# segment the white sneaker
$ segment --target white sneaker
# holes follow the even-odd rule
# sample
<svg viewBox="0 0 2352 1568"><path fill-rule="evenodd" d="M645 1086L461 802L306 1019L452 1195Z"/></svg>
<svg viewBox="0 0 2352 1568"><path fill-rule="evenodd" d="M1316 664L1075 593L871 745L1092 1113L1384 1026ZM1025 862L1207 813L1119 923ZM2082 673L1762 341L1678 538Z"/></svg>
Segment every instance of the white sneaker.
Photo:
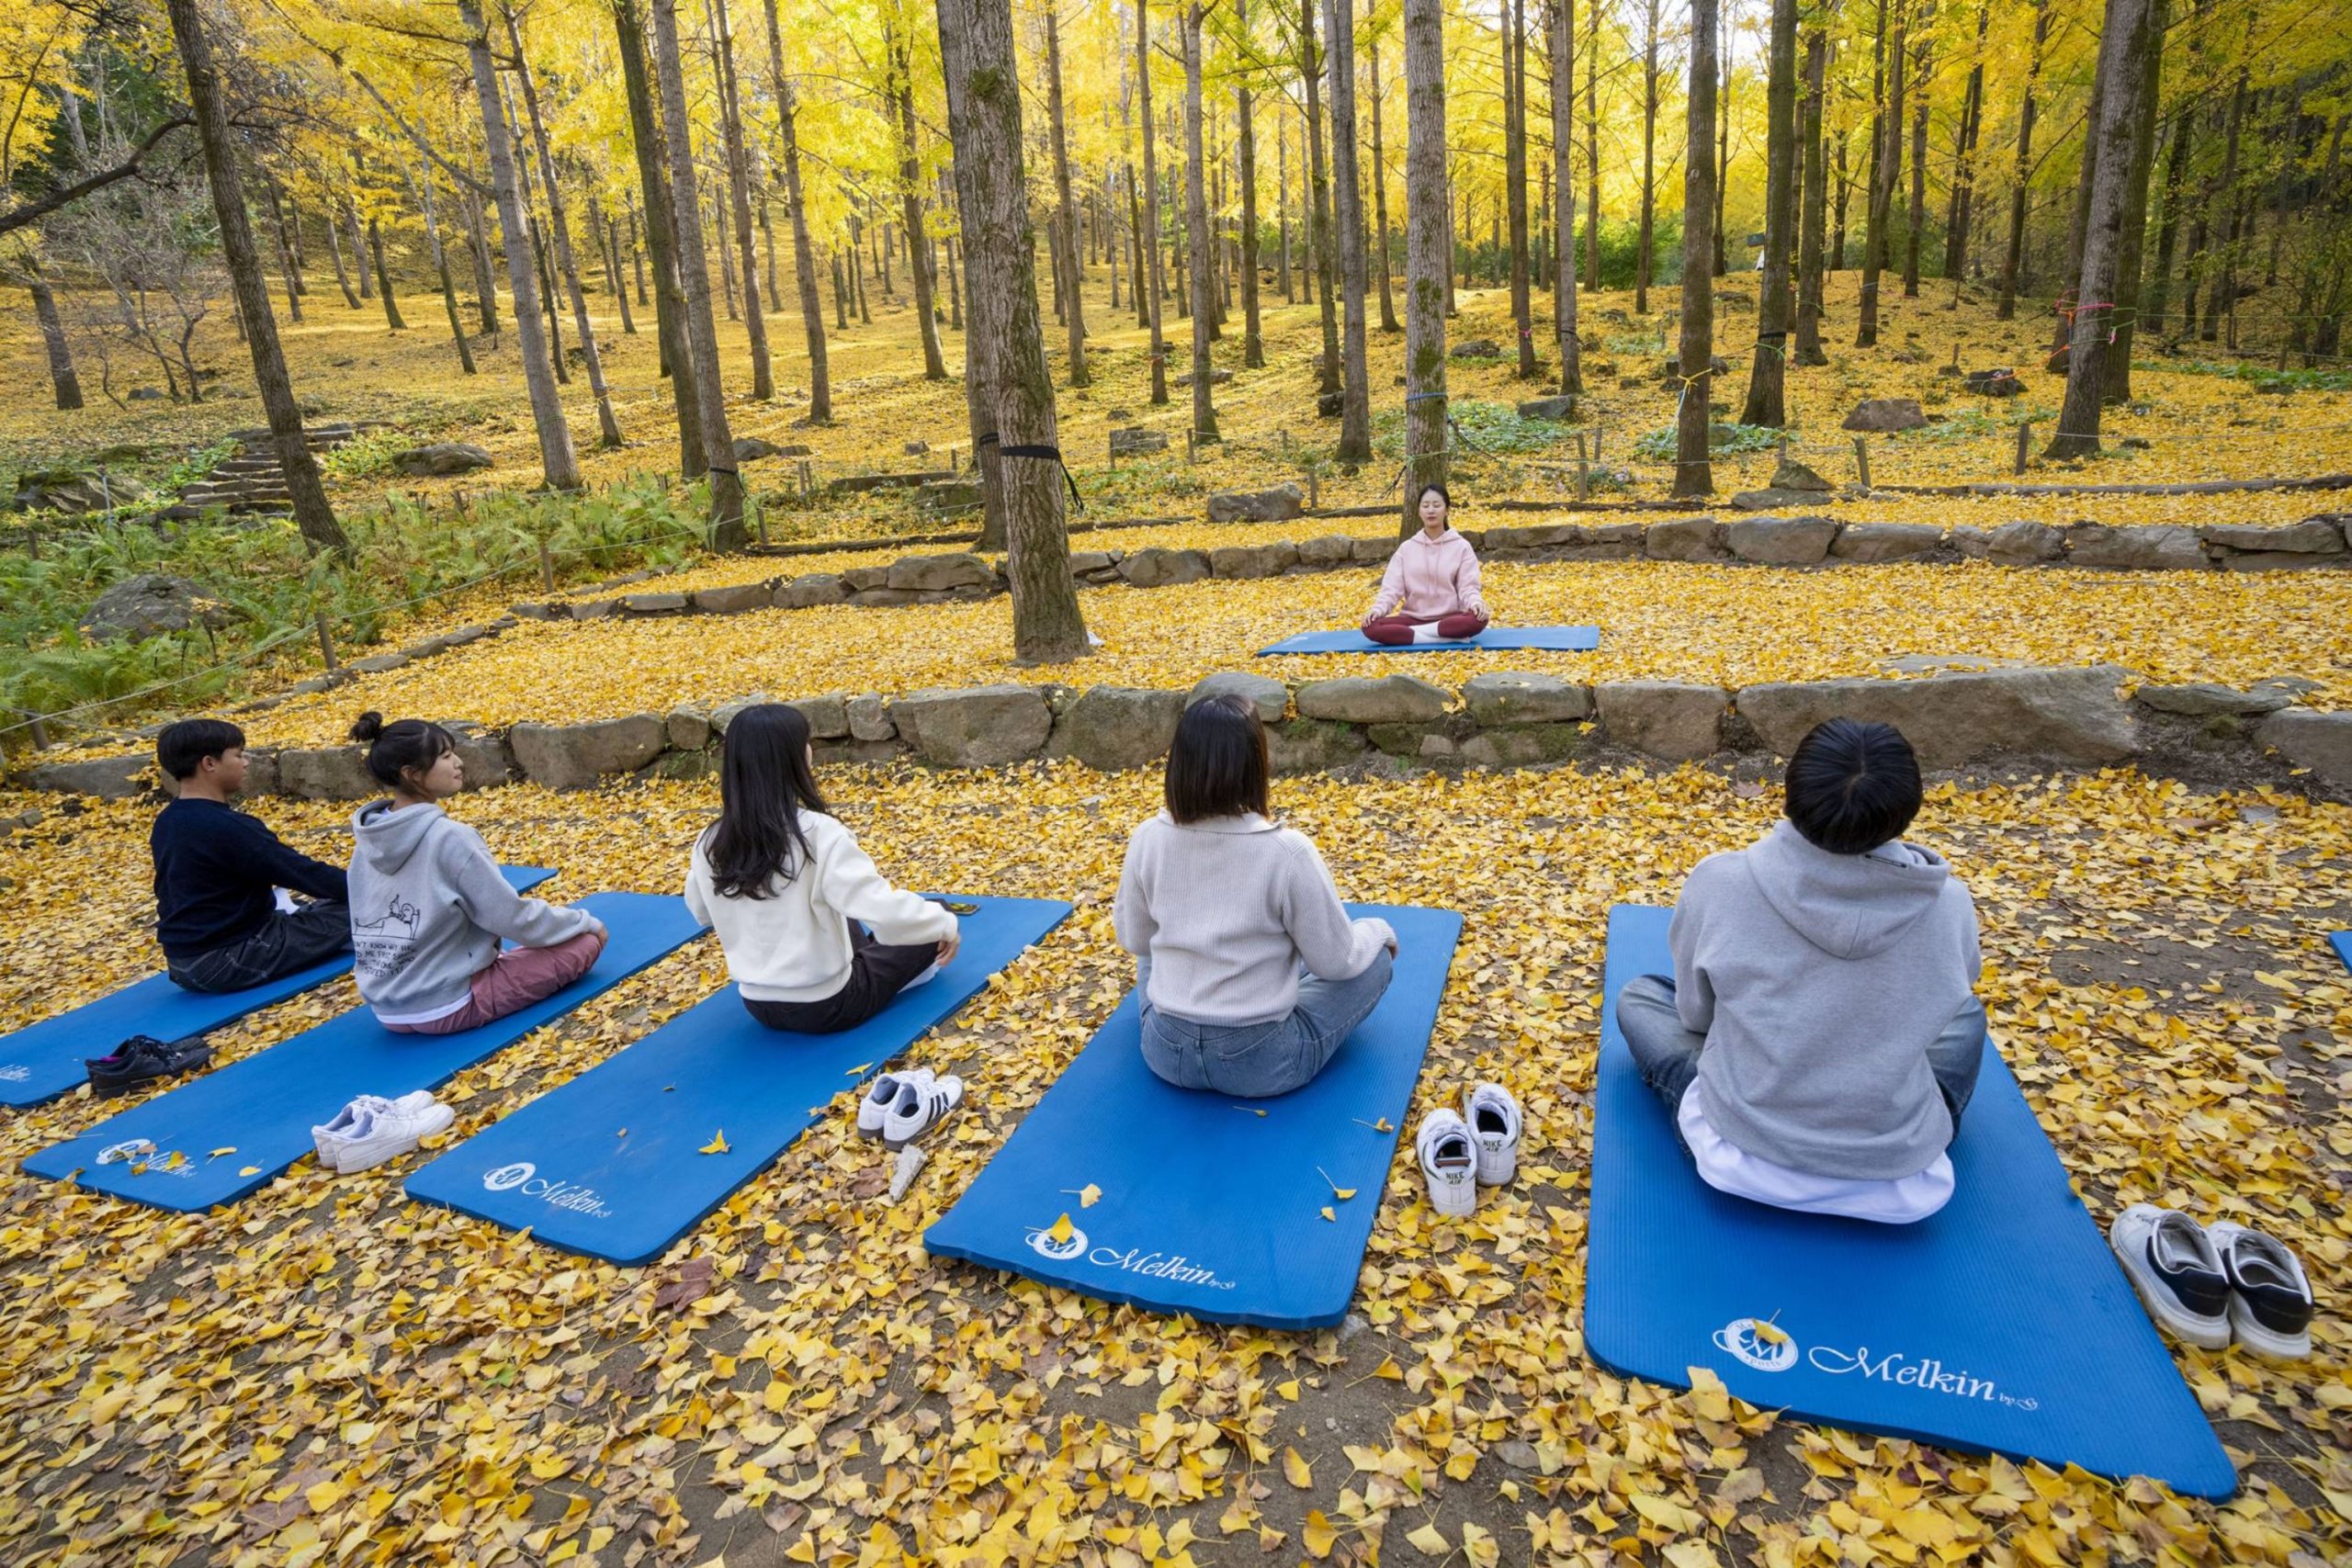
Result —
<svg viewBox="0 0 2352 1568"><path fill-rule="evenodd" d="M2203 1227L2219 1257L2230 1288L2228 1316L2238 1343L2262 1355L2283 1359L2303 1359L2311 1355L2310 1322L2315 1312L2315 1300L2304 1270L2293 1252L2272 1237L2226 1220Z"/></svg>
<svg viewBox="0 0 2352 1568"><path fill-rule="evenodd" d="M1416 1147L1419 1164L1429 1185L1432 1208L1441 1215L1458 1217L1469 1215L1476 1206L1477 1163L1469 1125L1452 1108L1440 1108L1428 1112L1417 1132Z"/></svg>
<svg viewBox="0 0 2352 1568"><path fill-rule="evenodd" d="M314 1146L320 1165L332 1168L335 1165L337 1148L353 1135L364 1114L396 1108L413 1112L434 1102L434 1097L429 1090L417 1090L393 1100L368 1093L357 1096L325 1124L312 1126Z"/></svg>
<svg viewBox="0 0 2352 1568"><path fill-rule="evenodd" d="M454 1111L428 1098L422 1107L408 1107L397 1102L364 1111L352 1134L334 1145L335 1168L344 1175L364 1170L417 1148L422 1137L444 1131L454 1122Z"/></svg>
<svg viewBox="0 0 2352 1568"><path fill-rule="evenodd" d="M887 1116L906 1084L928 1084L934 1076L932 1068L917 1066L882 1074L876 1077L867 1093L858 1101L856 1125L859 1136L870 1139L883 1137Z"/></svg>
<svg viewBox="0 0 2352 1568"><path fill-rule="evenodd" d="M1501 1086L1482 1081L1464 1093L1464 1114L1476 1150L1476 1182L1482 1186L1501 1186L1514 1179L1522 1130L1522 1113L1514 1098Z"/></svg>
<svg viewBox="0 0 2352 1568"><path fill-rule="evenodd" d="M2231 1341L2230 1285L2219 1254L2204 1229L2186 1214L2145 1203L2132 1205L2116 1217L2109 1229L2110 1246L2152 1316L2186 1343L2211 1349L2225 1348Z"/></svg>
<svg viewBox="0 0 2352 1568"><path fill-rule="evenodd" d="M937 1125L961 1102L965 1085L958 1076L926 1077L920 1082L903 1082L898 1098L886 1115L882 1137L887 1148L896 1151Z"/></svg>

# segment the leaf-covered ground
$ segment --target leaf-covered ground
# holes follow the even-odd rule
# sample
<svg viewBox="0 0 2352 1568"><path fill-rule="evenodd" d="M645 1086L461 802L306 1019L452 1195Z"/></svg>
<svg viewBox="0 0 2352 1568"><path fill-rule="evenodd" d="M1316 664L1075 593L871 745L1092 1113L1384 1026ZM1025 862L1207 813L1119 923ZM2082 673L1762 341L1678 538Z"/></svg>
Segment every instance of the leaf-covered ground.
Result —
<svg viewBox="0 0 2352 1568"><path fill-rule="evenodd" d="M973 1085L972 1107L898 1207L878 1197L883 1159L835 1112L652 1269L593 1266L398 1195L414 1156L348 1179L302 1165L244 1203L180 1218L0 1176L0 1539L12 1563L401 1562L2335 1562L2352 1551L2352 1258L2344 1193L2352 1150L2352 988L2321 938L2352 920L2352 810L2264 792L2211 795L2133 773L1973 778L1936 787L1916 834L1957 863L1984 915L1993 1030L2096 1216L2143 1198L2261 1224L2301 1251L2324 1303L2313 1360L2293 1367L2180 1349L2180 1367L2240 1463L2245 1492L2229 1506L1782 1422L1709 1390L1677 1395L1599 1372L1578 1337L1603 917L1612 902L1667 900L1697 858L1762 831L1778 794L1698 769L1284 782L1278 809L1320 841L1350 897L1450 904L1468 918L1412 1114L1483 1076L1510 1084L1533 1117L1520 1181L1460 1224L1437 1221L1402 1158L1385 1190L1350 1332L1288 1337L1148 1317L925 1258L919 1238L1114 1006L1129 975L1109 935L1108 902L1126 830L1157 805L1157 777L1053 766L989 775L845 769L831 778L849 820L893 874L910 883L1078 898L1080 911L924 1048ZM0 845L0 1025L40 1016L150 968L143 807L59 813ZM502 855L564 866L561 891L676 888L687 842L715 806L707 785L669 784L560 796L523 785L463 804ZM719 983L718 953L702 942L454 1081L463 1136L635 1039ZM0 1124L0 1169L105 1113L80 1094ZM222 1033L224 1058L254 1052L352 1000L341 985ZM340 852L339 812L272 801L269 817L305 849Z"/></svg>
<svg viewBox="0 0 2352 1568"><path fill-rule="evenodd" d="M840 606L686 618L523 624L495 640L285 705L254 722L254 734L274 745L336 740L361 708L503 724L519 719L572 721L768 693L778 697L1043 680L1163 688L1187 687L1211 670L1251 668L1292 681L1401 671L1453 684L1485 670L1544 670L1579 681L1649 677L1726 683L1889 673L1882 661L1907 654L1994 656L2056 665L2115 661L2153 680L2248 682L2295 674L2321 682L2306 702L2340 706L2352 694L2352 573L2109 574L1965 567L1887 566L1805 573L1668 562L1495 564L1487 570L1487 602L1513 624L1599 624L1602 642L1597 654L1488 651L1252 659L1253 649L1300 630L1355 624L1378 580L1374 569L1138 591L1115 586L1081 595L1090 626L1105 646L1069 665L1025 668L1012 663L1009 600L899 608Z"/></svg>

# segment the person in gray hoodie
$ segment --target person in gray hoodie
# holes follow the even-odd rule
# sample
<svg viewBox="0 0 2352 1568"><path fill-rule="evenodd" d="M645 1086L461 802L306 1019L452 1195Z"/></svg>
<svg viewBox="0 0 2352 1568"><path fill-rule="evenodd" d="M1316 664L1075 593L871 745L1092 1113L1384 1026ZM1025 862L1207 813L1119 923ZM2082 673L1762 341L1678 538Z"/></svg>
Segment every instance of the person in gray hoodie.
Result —
<svg viewBox="0 0 2352 1568"><path fill-rule="evenodd" d="M361 808L352 820L356 848L349 874L355 980L380 1023L398 1032L451 1034L505 1017L558 991L590 969L606 943L605 927L588 912L519 895L506 883L479 832L447 817L439 804L462 789L464 772L454 737L439 726L410 718L386 726L379 714L368 713L353 727L352 738L369 745L367 769L391 795ZM502 953L502 938L518 945Z"/></svg>
<svg viewBox="0 0 2352 1568"><path fill-rule="evenodd" d="M1985 1048L1985 1015L1973 990L1982 967L1973 901L1944 859L1899 839L1922 803L1919 766L1909 742L1892 726L1838 718L1818 726L1801 741L1786 773L1786 818L1749 849L1707 856L1687 878L1669 929L1674 976L1640 976L1622 991L1615 1014L1642 1077L1667 1102L1702 1177L1720 1190L1787 1208L1891 1223L1920 1220L1949 1201L1955 1179L1947 1151L1973 1091Z"/></svg>

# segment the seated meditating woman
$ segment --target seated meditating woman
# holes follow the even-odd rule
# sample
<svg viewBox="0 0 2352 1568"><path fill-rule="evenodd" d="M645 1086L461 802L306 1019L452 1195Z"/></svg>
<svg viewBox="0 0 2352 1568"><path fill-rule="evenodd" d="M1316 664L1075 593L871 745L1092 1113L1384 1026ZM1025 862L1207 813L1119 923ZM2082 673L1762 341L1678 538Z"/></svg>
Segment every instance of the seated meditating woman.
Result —
<svg viewBox="0 0 2352 1568"><path fill-rule="evenodd" d="M1365 636L1375 642L1402 647L1419 639L1456 640L1474 637L1487 628L1490 616L1482 597L1479 562L1471 545L1449 526L1450 496L1442 485L1424 485L1417 502L1422 530L1399 544L1385 571L1379 591L1361 627Z"/></svg>
<svg viewBox="0 0 2352 1568"><path fill-rule="evenodd" d="M1136 829L1126 852L1114 912L1116 939L1137 959L1143 1055L1153 1074L1173 1086L1244 1098L1281 1095L1310 1082L1389 987L1397 937L1385 920L1350 918L1313 841L1268 819L1268 741L1249 701L1230 694L1198 701L1181 717L1165 770L1165 811Z"/></svg>

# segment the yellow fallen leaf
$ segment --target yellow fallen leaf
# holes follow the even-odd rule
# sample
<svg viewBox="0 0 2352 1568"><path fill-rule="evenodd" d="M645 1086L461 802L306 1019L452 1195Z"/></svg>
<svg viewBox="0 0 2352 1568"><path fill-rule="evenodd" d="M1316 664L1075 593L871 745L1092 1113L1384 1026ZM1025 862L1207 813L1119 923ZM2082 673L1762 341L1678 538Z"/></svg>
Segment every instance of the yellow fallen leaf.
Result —
<svg viewBox="0 0 2352 1568"><path fill-rule="evenodd" d="M1333 1188L1334 1197L1342 1201L1352 1199L1357 1193L1358 1190L1351 1188Z"/></svg>
<svg viewBox="0 0 2352 1568"><path fill-rule="evenodd" d="M324 1513L332 1509L345 1495L345 1488L334 1481L323 1481L311 1486L303 1495L313 1513Z"/></svg>
<svg viewBox="0 0 2352 1568"><path fill-rule="evenodd" d="M1090 1183L1080 1191L1081 1207L1091 1207L1101 1200L1102 1192L1098 1185Z"/></svg>
<svg viewBox="0 0 2352 1568"><path fill-rule="evenodd" d="M533 1458L529 1462L529 1468L533 1476L543 1481L551 1480L562 1474L571 1468L571 1461L559 1455L543 1454Z"/></svg>
<svg viewBox="0 0 2352 1568"><path fill-rule="evenodd" d="M1329 1222L1336 1223L1336 1215L1333 1207L1329 1205L1320 1207L1319 1213L1322 1217Z"/></svg>
<svg viewBox="0 0 2352 1568"><path fill-rule="evenodd" d="M1057 1219L1054 1225L1046 1233L1048 1239L1058 1245L1068 1245L1075 1235L1075 1229L1066 1211Z"/></svg>
<svg viewBox="0 0 2352 1568"><path fill-rule="evenodd" d="M236 1146L229 1145L212 1149L208 1156L208 1159L215 1159L238 1152Z"/></svg>
<svg viewBox="0 0 2352 1568"><path fill-rule="evenodd" d="M164 1162L162 1168L168 1170L177 1169L187 1163L186 1156L181 1151L174 1150Z"/></svg>
<svg viewBox="0 0 2352 1568"><path fill-rule="evenodd" d="M1408 1533L1406 1540L1425 1555L1442 1558L1450 1554L1453 1549L1446 1538L1432 1523L1426 1523Z"/></svg>
<svg viewBox="0 0 2352 1568"><path fill-rule="evenodd" d="M1500 1558L1499 1545L1489 1532L1476 1524L1465 1522L1463 1528L1463 1551L1470 1562L1477 1568L1495 1568Z"/></svg>
<svg viewBox="0 0 2352 1568"><path fill-rule="evenodd" d="M1311 1557L1321 1561L1329 1556L1338 1539L1338 1532L1321 1509L1309 1510L1302 1532L1302 1541Z"/></svg>
<svg viewBox="0 0 2352 1568"><path fill-rule="evenodd" d="M700 1147L698 1152L705 1155L720 1155L729 1152L729 1147L724 1136L723 1129L715 1134L711 1142Z"/></svg>
<svg viewBox="0 0 2352 1568"><path fill-rule="evenodd" d="M1297 1380L1292 1379L1276 1384L1275 1392L1286 1400L1295 1403L1300 1398L1300 1386Z"/></svg>
<svg viewBox="0 0 2352 1568"><path fill-rule="evenodd" d="M1313 1481L1310 1464L1292 1447L1285 1447L1282 1462L1284 1477L1294 1487L1304 1490L1312 1488Z"/></svg>
<svg viewBox="0 0 2352 1568"><path fill-rule="evenodd" d="M241 1168L238 1174L242 1177L249 1177L260 1173L262 1168L257 1166L246 1166Z"/></svg>

